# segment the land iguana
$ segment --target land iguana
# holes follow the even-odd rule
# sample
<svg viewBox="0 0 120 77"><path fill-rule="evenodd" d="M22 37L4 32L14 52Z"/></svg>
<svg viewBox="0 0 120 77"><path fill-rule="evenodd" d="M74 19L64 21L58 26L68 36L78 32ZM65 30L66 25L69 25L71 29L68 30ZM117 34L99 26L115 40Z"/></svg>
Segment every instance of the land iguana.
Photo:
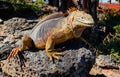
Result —
<svg viewBox="0 0 120 77"><path fill-rule="evenodd" d="M76 10L76 11L71 12L67 17L61 16L53 18L46 19L42 19L44 20L43 22L39 22L33 29L29 36L24 36L22 40L22 44L20 48L15 48L13 49L8 57L8 59L9 59L14 56L18 54L18 52L22 52L23 51L27 48L36 47L34 48L41 49L45 49L46 53L50 60L51 61L54 59L52 58L59 59L59 56L63 54L62 52L56 52L58 51L54 49L54 47L55 45L66 41L70 39L77 38L79 38L84 30L88 27L92 27L94 25L94 21L91 15L84 12L85 11L80 11Z"/></svg>

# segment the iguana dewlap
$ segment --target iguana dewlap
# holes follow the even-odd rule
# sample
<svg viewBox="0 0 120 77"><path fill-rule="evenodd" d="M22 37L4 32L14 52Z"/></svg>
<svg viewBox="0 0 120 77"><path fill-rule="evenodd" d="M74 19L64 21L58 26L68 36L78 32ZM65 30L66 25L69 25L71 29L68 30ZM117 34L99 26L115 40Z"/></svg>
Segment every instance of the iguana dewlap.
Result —
<svg viewBox="0 0 120 77"><path fill-rule="evenodd" d="M48 20L44 20L46 21L42 22L35 26L32 31L30 35L28 36L23 37L22 46L19 48L15 48L13 49L8 57L8 59L9 59L15 55L19 52L20 52L26 49L27 48L34 47L39 49L43 49L45 48L47 55L50 59L51 61L54 58L58 59L58 56L62 54L63 53L55 51L54 47L55 45L66 41L73 38L79 38L84 30L88 27L92 27L94 23L92 16L82 11L75 11L71 13L70 14L70 15L66 17L58 16L60 17L51 18Z"/></svg>

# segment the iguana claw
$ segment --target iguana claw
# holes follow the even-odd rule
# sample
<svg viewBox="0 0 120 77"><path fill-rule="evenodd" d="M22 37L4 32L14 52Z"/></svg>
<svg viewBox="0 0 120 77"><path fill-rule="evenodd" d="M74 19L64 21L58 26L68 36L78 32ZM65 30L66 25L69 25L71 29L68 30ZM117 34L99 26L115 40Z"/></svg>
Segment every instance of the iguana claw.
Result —
<svg viewBox="0 0 120 77"><path fill-rule="evenodd" d="M20 48L14 48L10 53L10 54L7 59L9 59L14 56L17 55L20 50Z"/></svg>
<svg viewBox="0 0 120 77"><path fill-rule="evenodd" d="M59 57L57 57L63 54L62 52L48 52L47 55L49 57L50 61L53 61L53 58L57 59L58 61L59 59Z"/></svg>

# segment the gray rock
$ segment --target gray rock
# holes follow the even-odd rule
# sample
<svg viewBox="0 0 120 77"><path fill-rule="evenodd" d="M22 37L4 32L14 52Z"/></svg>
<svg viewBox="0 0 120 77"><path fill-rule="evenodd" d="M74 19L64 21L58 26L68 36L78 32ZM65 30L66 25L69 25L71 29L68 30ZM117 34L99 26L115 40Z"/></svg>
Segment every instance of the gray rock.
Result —
<svg viewBox="0 0 120 77"><path fill-rule="evenodd" d="M2 21L4 20L0 19L0 24L4 22Z"/></svg>
<svg viewBox="0 0 120 77"><path fill-rule="evenodd" d="M91 68L94 63L95 57L91 51L85 48L79 48L77 49L68 49L63 52L63 56L60 56L60 60L55 60L52 62L50 62L46 54L45 50L39 50L39 52L35 52L36 50L33 50L34 52L26 51L25 50L24 58L22 58L22 60L18 58L18 56L15 57L10 59L9 61L7 60L1 61L2 63L2 71L3 71L9 75L13 76L12 77L16 76L14 77L23 77L21 76L26 77L58 77L56 76L63 77L88 77L89 73L89 72ZM25 62L25 66L20 67L21 65L21 61L23 65ZM20 58L20 53L19 56Z"/></svg>
<svg viewBox="0 0 120 77"><path fill-rule="evenodd" d="M11 37L9 36L5 38L3 42L5 44L9 43L10 44L14 43L16 41Z"/></svg>
<svg viewBox="0 0 120 77"><path fill-rule="evenodd" d="M4 37L0 36L0 41L3 41Z"/></svg>
<svg viewBox="0 0 120 77"><path fill-rule="evenodd" d="M119 68L119 66L113 62L112 57L111 59L110 55L99 55L96 59L96 64L101 67L114 68Z"/></svg>
<svg viewBox="0 0 120 77"><path fill-rule="evenodd" d="M24 57L28 60L25 63L25 67L21 67L23 68L21 70L19 59L15 57L16 58L12 58L9 62L7 60L1 61L3 63L1 63L2 65L1 70L5 72L5 74L0 75L1 76L5 75L10 76L21 77L23 76L28 77L32 76L30 77L57 77L55 76L62 77L90 77L86 74L88 74L88 71L92 65L92 63L94 63L94 61L93 61L95 56L88 50L84 48L79 48L81 49L73 50L75 49L71 50L68 50L64 51L64 56L61 56L59 61L55 60L55 62L54 63L50 62L49 61L47 57L46 58L46 54L45 51L40 50L40 52L32 52L26 51L24 55ZM107 55L100 55L99 58L103 58L107 60L106 62L106 66L109 63L113 63L109 60L110 58L110 56L109 55L105 56ZM94 70L96 72L102 69L98 69L98 68ZM111 77L115 77L115 75L113 76L108 76ZM99 72L97 73L101 73L103 72ZM106 69L109 70L111 69ZM100 77L102 77L101 75Z"/></svg>
<svg viewBox="0 0 120 77"><path fill-rule="evenodd" d="M22 30L23 31L30 30L35 26L38 21L36 20L26 20L25 18L21 18L15 17L13 18L12 18L6 21L4 21L4 25L7 26L7 30L6 28L5 33L8 33L14 35L21 35Z"/></svg>
<svg viewBox="0 0 120 77"><path fill-rule="evenodd" d="M8 44L0 44L1 45L0 48L0 61L6 59L8 55L12 49L12 45Z"/></svg>
<svg viewBox="0 0 120 77"><path fill-rule="evenodd" d="M25 25L24 24L28 21L26 19L22 18L15 17L6 21L4 21L4 25L12 27L19 26Z"/></svg>
<svg viewBox="0 0 120 77"><path fill-rule="evenodd" d="M6 44L0 44L0 48L4 46Z"/></svg>

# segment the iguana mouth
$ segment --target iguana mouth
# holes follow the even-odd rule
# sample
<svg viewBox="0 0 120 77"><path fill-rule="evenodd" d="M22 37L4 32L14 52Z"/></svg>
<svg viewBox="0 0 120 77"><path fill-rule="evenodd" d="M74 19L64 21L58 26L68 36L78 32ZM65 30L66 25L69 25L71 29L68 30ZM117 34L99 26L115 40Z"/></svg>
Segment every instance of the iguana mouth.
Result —
<svg viewBox="0 0 120 77"><path fill-rule="evenodd" d="M87 23L81 22L81 25L84 26L89 27L93 27L94 23Z"/></svg>

